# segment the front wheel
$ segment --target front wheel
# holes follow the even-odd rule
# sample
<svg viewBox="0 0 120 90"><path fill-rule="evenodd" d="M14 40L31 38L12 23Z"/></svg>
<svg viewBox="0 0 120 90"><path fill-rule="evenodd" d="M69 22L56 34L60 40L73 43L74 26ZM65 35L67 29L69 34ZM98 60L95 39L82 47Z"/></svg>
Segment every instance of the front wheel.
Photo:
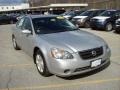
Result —
<svg viewBox="0 0 120 90"><path fill-rule="evenodd" d="M107 23L105 27L106 31L111 31L113 29L113 25L111 23Z"/></svg>
<svg viewBox="0 0 120 90"><path fill-rule="evenodd" d="M116 33L120 33L120 30L118 29L115 30Z"/></svg>
<svg viewBox="0 0 120 90"><path fill-rule="evenodd" d="M98 28L92 27L91 28L92 30L96 30Z"/></svg>
<svg viewBox="0 0 120 90"><path fill-rule="evenodd" d="M10 24L14 24L14 20L13 22L11 19Z"/></svg>
<svg viewBox="0 0 120 90"><path fill-rule="evenodd" d="M12 40L13 46L15 50L20 50L19 46L17 44L16 40L14 36L12 36Z"/></svg>
<svg viewBox="0 0 120 90"><path fill-rule="evenodd" d="M41 75L46 77L49 76L50 76L50 72L49 72L45 61L39 50L36 52L35 58L36 64L36 66L38 70Z"/></svg>

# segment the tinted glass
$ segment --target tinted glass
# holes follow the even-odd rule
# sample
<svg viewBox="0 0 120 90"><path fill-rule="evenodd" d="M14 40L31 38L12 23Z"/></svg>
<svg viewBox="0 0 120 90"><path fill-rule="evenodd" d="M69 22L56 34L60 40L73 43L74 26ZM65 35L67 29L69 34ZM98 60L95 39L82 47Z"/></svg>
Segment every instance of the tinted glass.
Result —
<svg viewBox="0 0 120 90"><path fill-rule="evenodd" d="M81 12L80 16L89 16L95 12L93 11L86 11L82 13Z"/></svg>
<svg viewBox="0 0 120 90"><path fill-rule="evenodd" d="M24 24L22 28L25 29L32 31L31 23L29 18L25 18Z"/></svg>
<svg viewBox="0 0 120 90"><path fill-rule="evenodd" d="M16 27L21 29L24 21L24 18L20 19L16 24Z"/></svg>
<svg viewBox="0 0 120 90"><path fill-rule="evenodd" d="M116 11L106 11L102 13L101 12L100 16L107 16L111 17L111 16L115 15Z"/></svg>
<svg viewBox="0 0 120 90"><path fill-rule="evenodd" d="M105 11L106 10L99 10L98 12L97 10L96 16L100 15L101 13Z"/></svg>
<svg viewBox="0 0 120 90"><path fill-rule="evenodd" d="M72 15L71 16L76 14L72 11L73 12L68 13L68 15Z"/></svg>
<svg viewBox="0 0 120 90"><path fill-rule="evenodd" d="M36 33L39 34L44 34L55 33L69 31L73 31L78 29L71 23L71 22L67 20L62 17L63 18L59 17L48 17L44 18L36 18L31 21L33 21L33 25Z"/></svg>
<svg viewBox="0 0 120 90"><path fill-rule="evenodd" d="M120 12L117 12L116 15L117 16L120 18Z"/></svg>
<svg viewBox="0 0 120 90"><path fill-rule="evenodd" d="M81 14L86 11L80 11L76 14L79 15Z"/></svg>
<svg viewBox="0 0 120 90"><path fill-rule="evenodd" d="M61 15L74 15L75 14L74 11L68 11L70 12L66 12Z"/></svg>

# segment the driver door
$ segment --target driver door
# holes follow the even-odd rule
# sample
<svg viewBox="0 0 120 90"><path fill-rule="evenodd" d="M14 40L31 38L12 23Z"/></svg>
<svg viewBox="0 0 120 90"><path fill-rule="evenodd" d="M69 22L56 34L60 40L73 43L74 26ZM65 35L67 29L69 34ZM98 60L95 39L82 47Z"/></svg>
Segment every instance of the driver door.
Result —
<svg viewBox="0 0 120 90"><path fill-rule="evenodd" d="M21 38L22 48L26 53L31 54L32 47L34 43L33 40L34 42L33 38L34 40L33 36L32 25L30 19L31 18L25 17L24 24L23 22L22 30L28 30L32 33L30 34L26 34L22 32L21 33Z"/></svg>

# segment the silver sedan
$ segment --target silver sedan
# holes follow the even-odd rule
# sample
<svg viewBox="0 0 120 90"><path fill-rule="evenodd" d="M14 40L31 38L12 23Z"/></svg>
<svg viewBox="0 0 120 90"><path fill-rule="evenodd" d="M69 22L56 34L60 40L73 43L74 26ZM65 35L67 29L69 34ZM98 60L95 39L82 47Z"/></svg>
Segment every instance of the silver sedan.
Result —
<svg viewBox="0 0 120 90"><path fill-rule="evenodd" d="M66 77L83 73L91 71L99 68L111 61L110 60L111 53L109 48L107 44L104 40L99 37L85 31L83 31L76 27L70 22L63 17L54 15L44 16L36 15L32 15L28 16L28 15L23 17L17 22L16 26L13 30L12 37L13 45L16 50L22 49L23 50L29 55L33 57L35 63L40 74L44 76L49 76L50 74L54 74L59 76Z"/></svg>

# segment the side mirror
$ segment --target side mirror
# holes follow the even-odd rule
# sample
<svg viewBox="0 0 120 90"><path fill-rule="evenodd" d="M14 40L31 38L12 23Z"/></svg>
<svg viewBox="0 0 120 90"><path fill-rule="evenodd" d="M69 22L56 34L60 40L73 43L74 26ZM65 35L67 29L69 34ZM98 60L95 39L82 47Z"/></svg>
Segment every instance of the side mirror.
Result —
<svg viewBox="0 0 120 90"><path fill-rule="evenodd" d="M22 33L25 34L31 34L32 32L31 31L26 29L27 30L22 30Z"/></svg>

